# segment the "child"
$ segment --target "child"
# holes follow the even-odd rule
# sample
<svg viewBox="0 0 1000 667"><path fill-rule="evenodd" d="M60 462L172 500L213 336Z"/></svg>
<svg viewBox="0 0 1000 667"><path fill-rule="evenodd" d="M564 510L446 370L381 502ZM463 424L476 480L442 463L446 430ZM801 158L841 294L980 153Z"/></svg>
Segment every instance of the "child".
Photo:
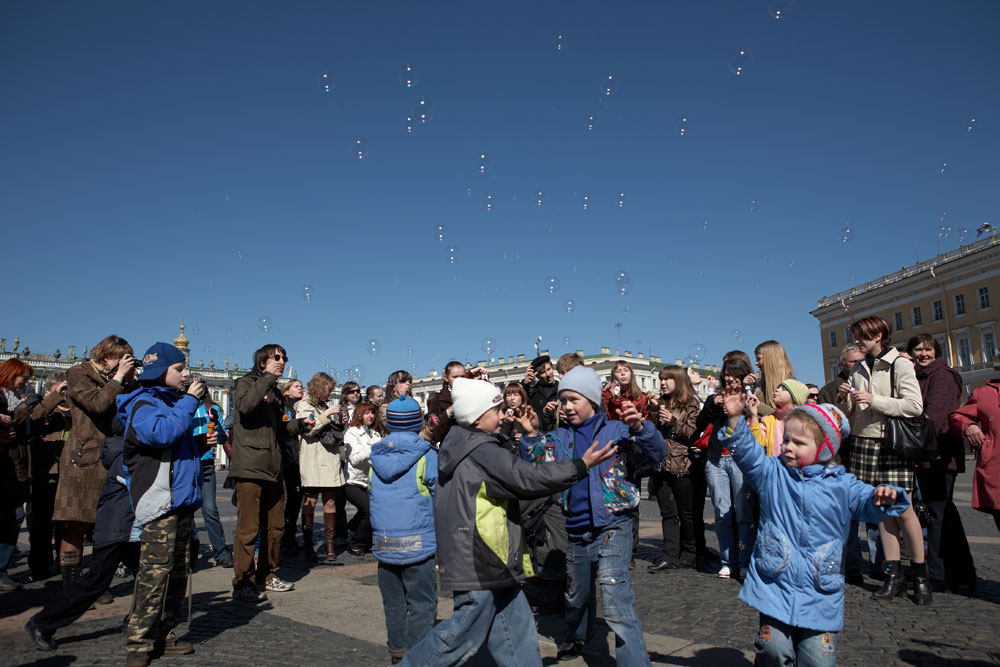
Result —
<svg viewBox="0 0 1000 667"><path fill-rule="evenodd" d="M355 411L350 427L344 435L345 450L348 477L345 489L347 500L353 504L357 511L346 527L354 533L348 550L353 556L362 557L372 548L372 532L370 518L370 502L368 492L371 446L382 438L381 433L371 428L376 418L378 408L371 403L361 403Z"/></svg>
<svg viewBox="0 0 1000 667"><path fill-rule="evenodd" d="M760 628L755 644L758 665L771 665L836 663L837 635L843 624L844 572L842 558L851 520L877 522L899 515L910 506L905 490L885 484L875 488L860 481L832 462L849 428L846 416L833 405L805 405L794 408L786 419L781 455L769 458L757 444L742 416L747 399L742 391L728 391L723 401L732 435L720 434L719 438L732 453L746 480L760 496L760 527L750 567L738 598L760 612Z"/></svg>
<svg viewBox="0 0 1000 667"><path fill-rule="evenodd" d="M193 512L202 505L200 469L200 459L205 450L198 445L192 427L194 416L206 388L202 381L193 382L186 389L188 374L183 353L174 346L160 342L150 347L144 356L139 389L117 397L118 417L125 427L122 466L137 524L142 526L139 567L136 577L134 598L127 631L127 667L147 665L153 652L180 654L194 652L191 643L177 641L173 631L190 575L189 546L193 531ZM217 433L205 441L206 448L217 443Z"/></svg>
<svg viewBox="0 0 1000 667"><path fill-rule="evenodd" d="M772 394L772 399L775 410L774 414L767 414L760 421L760 427L759 431L753 428L756 421L759 408L759 403L755 396L746 402L751 415L750 426L757 440L765 449L768 456L777 456L781 454L781 446L783 441L784 425L784 419L794 407L803 405L809 397L809 391L806 385L794 379L787 379L777 386Z"/></svg>
<svg viewBox="0 0 1000 667"><path fill-rule="evenodd" d="M373 552L378 562L378 582L382 597L392 664L401 663L404 653L420 641L433 627L437 609L437 585L434 556L436 549L433 499L437 477L438 453L436 448L417 434L422 424L421 410L416 401L406 396L401 396L387 405L386 417L389 434L371 447L370 504L371 522L374 535Z"/></svg>
<svg viewBox="0 0 1000 667"><path fill-rule="evenodd" d="M602 391L601 398L610 420L619 420L623 410L623 403L630 402L635 406L643 420L649 420L649 410L647 398L638 386L631 367L628 362L621 360L616 362L612 370L612 378L607 388Z"/></svg>
<svg viewBox="0 0 1000 667"><path fill-rule="evenodd" d="M528 404L528 396L522 384L515 382L506 386L504 390L504 401L503 424L501 428L501 433L506 443L513 448L515 454L520 439L523 434L523 430L515 417L518 408Z"/></svg>
<svg viewBox="0 0 1000 667"><path fill-rule="evenodd" d="M555 427L558 420L557 405L558 384L555 380L555 373L549 355L540 355L533 360L526 372L524 383L525 388L530 400L530 404L538 416L545 431Z"/></svg>
<svg viewBox="0 0 1000 667"><path fill-rule="evenodd" d="M452 386L454 424L450 429L440 449L437 487L434 498L435 522L441 585L453 590L454 614L433 628L417 645L406 651L402 665L440 667L460 664L485 644L498 665L541 666L537 633L531 609L520 586L524 582L522 533L517 499L546 496L569 487L588 476L587 469L615 455L616 447L610 444L599 450L596 442L573 458L537 468L506 451L499 442L503 403L499 389L486 381L457 378ZM527 432L536 433L538 418L526 405L520 409L519 420Z"/></svg>
<svg viewBox="0 0 1000 667"><path fill-rule="evenodd" d="M583 645L592 638L596 606L596 582L600 580L605 619L616 635L616 664L631 667L650 664L639 619L635 610L629 568L633 542L631 516L639 501L638 489L625 477L625 460L630 456L643 456L653 466L667 455L664 440L651 422L642 420L635 405L627 401L622 403L621 423L598 411L602 401L601 380L594 371L586 367L575 367L562 378L559 385L559 402L569 424L546 435L546 445L551 441L555 463L539 466L541 471L582 454L591 442L603 442L621 446L621 451L611 462L589 469L586 479L575 484L562 498L568 536L566 609L567 637L557 650L560 661L580 655ZM539 451L537 423L525 424L526 432L520 443L523 452Z"/></svg>

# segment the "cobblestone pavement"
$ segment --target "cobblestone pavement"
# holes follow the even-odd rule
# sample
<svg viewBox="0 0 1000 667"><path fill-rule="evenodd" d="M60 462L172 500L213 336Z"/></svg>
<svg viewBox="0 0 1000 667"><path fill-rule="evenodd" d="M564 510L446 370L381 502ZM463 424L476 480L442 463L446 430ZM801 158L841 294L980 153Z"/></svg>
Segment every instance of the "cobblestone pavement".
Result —
<svg viewBox="0 0 1000 667"><path fill-rule="evenodd" d="M389 662L374 558L369 555L361 559L342 553L338 567L307 567L297 556L285 556L280 575L296 584L294 592L269 594L269 602L257 608L231 602L231 571L212 566L204 551L193 580L193 617L186 637L197 645L194 655L163 658L152 664L246 665L384 665ZM971 474L960 477L955 493L975 559L979 585L977 597L939 593L930 607L918 607L906 598L880 604L868 598L876 583L867 579L864 588L847 587L844 629L840 638L840 665L960 665L968 667L1000 664L1000 539L990 518L970 509ZM644 567L659 555L659 525L656 504L643 500L639 563L632 577L652 663L660 665L750 665L758 614L737 600L738 581L717 579L714 568L651 574ZM131 580L115 580L115 603L92 610L73 625L57 633L58 649L48 654L35 650L22 629L25 621L61 583L56 579L26 584L22 591L0 594L0 664L55 666L123 663L125 657L119 626L130 602ZM613 636L604 624L579 660L556 664L555 647L563 632L561 615L537 616L544 664L598 667L613 665ZM226 531L231 540L236 514L220 484L220 506ZM27 579L24 557L18 557L12 575L22 581ZM495 663L482 653L465 664L475 667L489 667ZM438 618L450 616L450 600L442 595ZM198 517L199 536L205 545L208 538ZM22 532L21 550L27 550L26 533ZM706 501L706 519L711 518L711 503ZM710 524L708 542L715 546Z"/></svg>

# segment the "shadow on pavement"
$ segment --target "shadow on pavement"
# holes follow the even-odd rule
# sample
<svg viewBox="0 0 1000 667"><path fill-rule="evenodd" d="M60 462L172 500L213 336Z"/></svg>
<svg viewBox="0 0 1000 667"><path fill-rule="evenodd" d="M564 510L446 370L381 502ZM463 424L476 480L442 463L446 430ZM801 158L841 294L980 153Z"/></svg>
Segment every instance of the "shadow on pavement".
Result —
<svg viewBox="0 0 1000 667"><path fill-rule="evenodd" d="M258 615L271 609L270 603L254 604L234 601L230 591L197 592L193 597L193 618L185 635L186 640L202 644L229 630L247 625ZM186 601L180 618L186 617L187 605Z"/></svg>
<svg viewBox="0 0 1000 667"><path fill-rule="evenodd" d="M649 654L651 662L655 665L681 665L695 667L705 667L736 666L753 665L751 661L747 660L741 651L731 648L712 647L698 650L693 657L687 657L664 655L653 652Z"/></svg>
<svg viewBox="0 0 1000 667"><path fill-rule="evenodd" d="M911 649L901 649L897 654L900 660L906 663L923 667L942 665L965 667L984 667L997 665L1000 660L1000 653L991 653L991 660L952 658L944 658L931 652Z"/></svg>

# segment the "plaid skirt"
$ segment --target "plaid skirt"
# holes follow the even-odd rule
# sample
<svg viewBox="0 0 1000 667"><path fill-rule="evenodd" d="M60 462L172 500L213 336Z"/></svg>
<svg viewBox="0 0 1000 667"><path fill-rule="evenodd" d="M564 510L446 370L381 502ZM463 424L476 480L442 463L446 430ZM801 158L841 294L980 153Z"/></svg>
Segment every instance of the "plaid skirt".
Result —
<svg viewBox="0 0 1000 667"><path fill-rule="evenodd" d="M848 470L860 480L873 486L887 484L903 488L912 497L914 489L914 467L912 462L907 462L895 454L889 446L882 446L886 443L883 438L873 438L854 436L851 441L851 449Z"/></svg>

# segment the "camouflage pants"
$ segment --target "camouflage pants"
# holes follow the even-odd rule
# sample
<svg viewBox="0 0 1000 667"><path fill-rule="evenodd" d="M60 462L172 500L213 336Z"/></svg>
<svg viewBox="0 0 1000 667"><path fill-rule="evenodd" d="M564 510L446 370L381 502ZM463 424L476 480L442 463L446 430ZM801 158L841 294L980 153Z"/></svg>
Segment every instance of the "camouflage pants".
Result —
<svg viewBox="0 0 1000 667"><path fill-rule="evenodd" d="M152 651L155 643L166 638L176 625L176 617L184 600L190 571L189 545L193 532L193 512L183 511L164 516L145 525L142 530L139 569L136 577L133 603L128 625L126 647L128 651L143 652Z"/></svg>

